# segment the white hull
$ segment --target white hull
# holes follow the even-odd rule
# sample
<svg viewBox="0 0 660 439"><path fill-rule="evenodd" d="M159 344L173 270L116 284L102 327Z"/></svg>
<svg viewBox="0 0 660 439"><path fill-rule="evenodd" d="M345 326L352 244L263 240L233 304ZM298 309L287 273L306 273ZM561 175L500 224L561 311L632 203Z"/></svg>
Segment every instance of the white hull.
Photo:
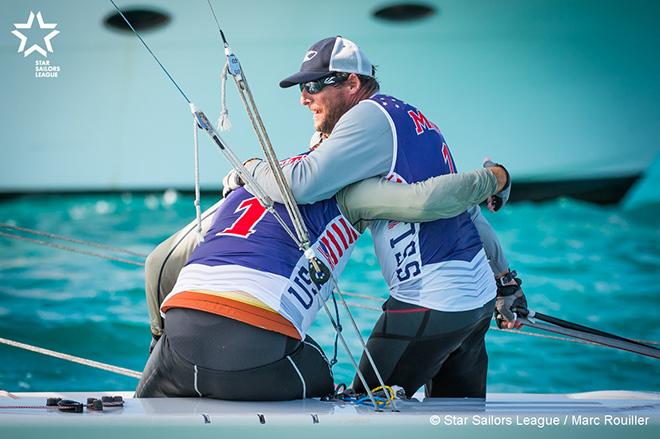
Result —
<svg viewBox="0 0 660 439"><path fill-rule="evenodd" d="M506 164L517 182L539 182L624 177L642 174L660 150L660 90L657 79L660 66L656 42L660 40L660 4L635 0L622 15L620 1L602 0L594 8L593 1L515 0L500 8L488 0L461 2L432 2L439 10L433 17L406 26L375 20L370 13L387 2L338 0L312 19L304 1L270 2L247 0L236 3L215 1L220 22L244 68L276 150L283 159L306 148L312 129L310 112L300 106L297 89L281 90L276 83L297 69L306 49L318 39L340 33L359 43L377 66L383 91L415 104L442 129L460 170L478 167L486 154ZM27 2L0 2L4 39L0 51L0 82L7 110L0 122L3 167L0 176L0 193L48 190L113 190L193 187L192 121L187 104L134 35L108 29L102 21L115 11L108 1ZM166 12L173 19L165 28L144 33L144 38L187 94L213 121L219 115L220 87L218 76L224 61L219 35L206 3L156 0L117 0L121 8L146 7ZM56 24L60 33L52 41L53 51L45 58L35 52L26 57L17 51L20 41L10 33L14 23L25 23L30 11L41 12L45 21ZM226 139L243 160L258 154L257 143L234 89L227 92L233 127ZM215 147L201 139L201 178L205 188L216 190L228 166ZM62 68L58 78L36 79L34 62L45 60Z"/></svg>
<svg viewBox="0 0 660 439"><path fill-rule="evenodd" d="M18 437L24 438L41 437L57 432L58 437L120 437L124 439L135 437L179 438L183 437L235 437L239 435L296 438L351 436L363 437L396 437L404 434L410 437L509 437L513 434L544 434L555 437L583 437L585 433L608 437L622 434L628 437L660 437L660 393L616 391L604 391L574 394L489 394L486 401L466 399L429 399L398 401L400 412L395 414L387 410L377 414L370 408L349 403L323 402L313 399L284 402L235 402L193 398L161 399L132 399L132 392L17 393L18 398L0 397L0 407L43 405L47 397L58 397L85 402L87 397L99 398L104 395L122 395L125 401L124 408L106 408L102 413L86 410L81 414L60 412L56 409L0 409L0 429L3 438Z"/></svg>

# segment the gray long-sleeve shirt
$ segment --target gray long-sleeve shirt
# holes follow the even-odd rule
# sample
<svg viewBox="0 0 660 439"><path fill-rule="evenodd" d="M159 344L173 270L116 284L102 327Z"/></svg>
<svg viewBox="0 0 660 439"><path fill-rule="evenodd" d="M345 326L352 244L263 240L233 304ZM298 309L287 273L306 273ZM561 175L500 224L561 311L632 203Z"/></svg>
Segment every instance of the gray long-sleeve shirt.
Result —
<svg viewBox="0 0 660 439"><path fill-rule="evenodd" d="M297 203L308 204L332 197L342 188L350 184L370 177L386 175L390 171L394 157L394 136L389 122L384 114L375 106L363 101L359 103L344 114L338 121L329 137L303 159L283 167L284 176L291 188ZM473 222L479 233L492 269L496 274L507 270L508 264L494 231L488 222L481 214L479 208L475 207L470 212ZM256 180L273 200L283 202L272 173L266 163L262 163L252 170Z"/></svg>

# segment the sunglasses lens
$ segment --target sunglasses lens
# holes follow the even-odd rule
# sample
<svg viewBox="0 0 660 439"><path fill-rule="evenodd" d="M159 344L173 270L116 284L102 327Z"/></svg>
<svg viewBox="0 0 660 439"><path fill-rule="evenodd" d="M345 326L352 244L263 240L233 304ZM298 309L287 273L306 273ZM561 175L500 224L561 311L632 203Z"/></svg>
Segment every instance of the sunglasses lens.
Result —
<svg viewBox="0 0 660 439"><path fill-rule="evenodd" d="M315 94L319 92L324 87L318 82L320 81L311 81L309 82L300 84L300 90L303 91L303 90L310 94Z"/></svg>
<svg viewBox="0 0 660 439"><path fill-rule="evenodd" d="M345 77L335 76L328 76L321 79L300 84L301 93L303 90L310 94L315 94L320 92L324 88L329 85L339 84L347 79Z"/></svg>

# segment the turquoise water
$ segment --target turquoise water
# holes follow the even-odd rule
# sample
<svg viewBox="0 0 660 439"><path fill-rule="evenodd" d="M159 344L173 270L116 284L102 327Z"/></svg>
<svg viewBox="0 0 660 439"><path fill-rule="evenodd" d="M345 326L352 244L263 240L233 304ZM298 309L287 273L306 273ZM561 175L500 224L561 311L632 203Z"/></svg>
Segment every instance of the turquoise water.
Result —
<svg viewBox="0 0 660 439"><path fill-rule="evenodd" d="M497 231L511 264L524 279L524 287L532 309L633 338L660 341L660 230L657 224L660 206L627 212L615 207L603 207L564 199L540 204L514 204L497 214L486 214ZM140 371L146 361L150 341L141 267L40 246L32 243L0 237L0 337L11 339ZM660 362L625 352L537 337L490 331L487 338L490 357L489 390L495 392L574 392L604 389L619 389L660 391ZM152 195L62 196L28 196L0 202L0 222L108 244L147 254L156 244L189 221L194 213L191 196L161 193ZM0 349L0 389L12 391L133 390L137 380L2 345ZM382 298L386 297L386 289L368 237L361 239L340 283L344 291ZM365 338L379 313L363 307L378 307L380 302L351 298L353 309ZM310 333L331 355L334 336L326 316L320 314ZM336 382L351 381L353 368L342 351L335 369ZM359 345L345 320L345 330L353 351L360 352ZM210 206L215 200L206 197L202 206Z"/></svg>

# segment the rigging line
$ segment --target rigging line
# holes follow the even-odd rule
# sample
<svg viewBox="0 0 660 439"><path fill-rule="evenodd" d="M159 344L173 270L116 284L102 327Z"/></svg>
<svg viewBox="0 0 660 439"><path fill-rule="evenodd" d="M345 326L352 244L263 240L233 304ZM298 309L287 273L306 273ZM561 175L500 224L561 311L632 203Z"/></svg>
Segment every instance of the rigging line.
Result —
<svg viewBox="0 0 660 439"><path fill-rule="evenodd" d="M586 345L603 346L586 340L563 337L527 331L520 329L509 329L499 328L493 324L488 330L491 330L508 333L535 337L568 342L582 344Z"/></svg>
<svg viewBox="0 0 660 439"><path fill-rule="evenodd" d="M386 298L385 298L360 294L345 292L343 292L344 295L348 297L352 297L356 298L363 299L379 303L381 303L386 300L388 299ZM380 308L370 308L372 309L381 310Z"/></svg>
<svg viewBox="0 0 660 439"><path fill-rule="evenodd" d="M214 9L210 1L211 0L207 0L207 2L212 12L212 14L216 23L222 39L224 47L228 46L225 36L221 28L217 17Z"/></svg>
<svg viewBox="0 0 660 439"><path fill-rule="evenodd" d="M506 329L499 328L493 324L488 330L513 334L529 336L548 339L595 346L604 346L601 344L592 342L587 340L572 338L556 336L522 330ZM373 311L382 311L382 309L359 304L354 302L346 302L353 308L360 308ZM644 340L629 339L633 341L640 342L652 345L660 345L660 342ZM348 296L352 294L344 292L343 295Z"/></svg>
<svg viewBox="0 0 660 439"><path fill-rule="evenodd" d="M187 102L190 104L191 102L187 96L180 87L160 61L152 51L133 26L116 4L113 0L109 0L121 16L126 23L134 33L139 39L161 68L178 90Z"/></svg>
<svg viewBox="0 0 660 439"><path fill-rule="evenodd" d="M81 251L75 248L53 244L48 242L6 233L0 232L0 236L8 238L18 239L53 248L91 256L113 261L125 263L138 266L144 266L143 262L128 260L91 252ZM491 330L551 339L583 344L597 345L599 344L579 339L567 338L518 330L501 329L491 325ZM365 295L346 292L342 292L343 296L375 300L381 302L383 298L377 298ZM382 308L373 307L353 302L347 302L352 307L364 309L372 311L381 312ZM654 340L634 339L629 340L639 343L656 346L660 346L660 342Z"/></svg>
<svg viewBox="0 0 660 439"><path fill-rule="evenodd" d="M35 239L0 232L0 236L8 238L18 239L58 249L87 255L97 257L103 259L140 266L144 266L144 263L137 261L132 261L120 258L104 255L97 253L81 251L72 247L63 246ZM551 339L583 344L596 345L599 344L579 339L561 337L518 330L501 329L491 325L491 330ZM365 295L346 292L341 293L347 297L352 297L377 301L380 303L383 299ZM372 311L381 312L381 308L374 307L353 302L346 302L352 307L364 309ZM629 338L633 342L656 346L660 346L660 342L655 340L635 339ZM33 231L29 229L24 229L39 234L51 235L46 232ZM131 251L118 248L113 249L118 252L123 251L127 253ZM87 242L88 245L95 245L102 246L102 244ZM71 238L74 243L78 241ZM1 227L6 225L0 224Z"/></svg>
<svg viewBox="0 0 660 439"><path fill-rule="evenodd" d="M266 161L272 172L294 227L297 236L302 243L301 250L306 250L310 247L308 232L290 188L283 176L278 160L254 100L252 93L237 57L232 53L218 20L211 2L207 0L214 17L224 43L226 62L230 73L231 73L246 111L261 147L266 157ZM310 260L315 269L319 269L316 262Z"/></svg>
<svg viewBox="0 0 660 439"><path fill-rule="evenodd" d="M0 232L0 237L16 239L22 240L53 248L100 258L103 259L124 263L137 266L145 266L144 262L133 261L131 260L105 255L98 253L58 244L27 237Z"/></svg>
<svg viewBox="0 0 660 439"><path fill-rule="evenodd" d="M266 162L272 172L281 195L282 195L283 203L289 215L300 243L298 245L303 251L309 248L309 241L307 228L303 220L297 205L289 187L284 178L276 154L273 149L267 134L265 127L257 109L245 76L241 69L240 73L236 73L232 72L240 97L259 143L266 157ZM236 76L241 75L240 79Z"/></svg>
<svg viewBox="0 0 660 439"><path fill-rule="evenodd" d="M385 384L378 368L375 363L371 354L357 324L354 319L349 306L340 290L335 276L331 275L332 286L335 288L343 305L351 323L363 348L363 351L368 360L381 387L385 388ZM391 405L391 411L399 411L393 399Z"/></svg>
<svg viewBox="0 0 660 439"><path fill-rule="evenodd" d="M352 307L353 307L374 311L380 312L383 310L381 309L376 307L372 307L367 305L363 305L358 303L352 302L346 302ZM349 293L343 292L344 295L348 297Z"/></svg>
<svg viewBox="0 0 660 439"><path fill-rule="evenodd" d="M629 339L638 343L641 343L649 345L660 346L660 342L658 341L651 340L635 339Z"/></svg>
<svg viewBox="0 0 660 439"><path fill-rule="evenodd" d="M365 378L360 369L343 335L338 322L336 322L325 300L320 300L321 303L342 345L355 369L357 375L374 406L376 411L381 411L377 406L375 398L368 385Z"/></svg>
<svg viewBox="0 0 660 439"><path fill-rule="evenodd" d="M73 362L87 366L107 371L122 375L140 379L142 374L140 372L125 368L116 366L63 353L11 340L3 338L0 338L0 343L10 346L34 352L64 360Z"/></svg>
<svg viewBox="0 0 660 439"><path fill-rule="evenodd" d="M240 161L235 154L223 140L203 112L191 105L191 109L200 127L205 130L211 139L221 151L244 182L247 189L251 193L258 199L261 205L267 208L270 213L274 216L293 240L298 247L302 248L301 244L293 233L275 209L272 200L264 191L251 174Z"/></svg>
<svg viewBox="0 0 660 439"><path fill-rule="evenodd" d="M201 128L205 129L214 142L220 147L222 151L234 166L238 173L247 183L248 188L256 190L264 195L254 194L259 198L263 205L272 207L272 202L259 187L243 165L237 159L233 153L221 139L213 127L208 121L205 115L195 107L152 51L140 35L113 0L109 0L130 28L159 65L189 104L196 121ZM295 213L291 215L291 210L288 205L287 208L293 221L296 233L300 238L300 233L297 226L298 222ZM281 225L286 226L281 218L277 218ZM277 216L274 209L269 209L273 215ZM305 250L300 244L294 240L301 249ZM291 230L287 230L287 233L292 236ZM301 239L303 243L309 240ZM220 29L221 34L224 40L224 35ZM245 100L245 96L241 95L242 99Z"/></svg>
<svg viewBox="0 0 660 439"><path fill-rule="evenodd" d="M569 329L585 332L604 337L630 343L639 344L640 346L649 347L649 346L631 339L582 325L564 320L538 312L530 311L528 316L538 320L544 321L551 324Z"/></svg>
<svg viewBox="0 0 660 439"><path fill-rule="evenodd" d="M236 83L241 99L243 102L260 144L265 155L269 166L277 184L299 240L304 244L303 250L309 249L309 235L298 206L293 195L290 187L287 183L281 169L279 160L273 148L262 119L259 113L255 102L244 73L241 70L241 79L239 80L236 75L231 74Z"/></svg>
<svg viewBox="0 0 660 439"><path fill-rule="evenodd" d="M519 319L523 324L534 328L551 332L588 341L605 346L613 348L627 351L641 355L648 356L656 359L660 359L660 350L654 347L640 345L589 333L531 320L527 318L523 317Z"/></svg>
<svg viewBox="0 0 660 439"><path fill-rule="evenodd" d="M32 234L75 243L108 250L118 253L123 253L139 257L146 258L147 254L136 252L128 249L124 249L107 245L105 244L83 240L56 234L12 225L5 223L0 223L0 227Z"/></svg>
<svg viewBox="0 0 660 439"><path fill-rule="evenodd" d="M188 103L198 126L205 130L227 158L236 170L251 191L265 207L269 206L272 208L272 201L255 182L251 175L225 143L221 139L202 111L198 110L181 89L176 82L158 59L134 27L118 7L113 0L109 0L144 46L160 66ZM277 218L281 225L286 226L281 218ZM274 209L269 209L273 215L277 216ZM291 230L286 231L292 236ZM258 193L254 193L255 189ZM221 33L224 39L224 34Z"/></svg>
<svg viewBox="0 0 660 439"><path fill-rule="evenodd" d="M574 343L597 346L603 346L603 345L586 340L574 338L563 337L533 332L523 330L509 329L498 328L497 326L491 326L490 329L491 330L510 333L536 337L569 342ZM660 345L660 342L650 341L643 341L646 343L651 344Z"/></svg>
<svg viewBox="0 0 660 439"><path fill-rule="evenodd" d="M502 332L536 337L569 342L588 345L603 346L600 344L585 340L544 334L522 330L506 329L499 328L494 325L490 326L490 330ZM383 309L361 304L347 301L348 305L353 308L359 308L373 311L382 312ZM650 340L628 339L629 340L638 343L642 343L650 345L660 346L660 342ZM360 295L346 292L342 292L343 295L349 297L367 297L369 296Z"/></svg>
<svg viewBox="0 0 660 439"><path fill-rule="evenodd" d="M200 191L199 153L198 131L199 130L196 119L193 115L193 128L194 150L194 174L195 196L194 203L196 215L197 228L196 229L196 240L198 244L204 240L204 237L202 233L202 216L200 202L201 198Z"/></svg>

